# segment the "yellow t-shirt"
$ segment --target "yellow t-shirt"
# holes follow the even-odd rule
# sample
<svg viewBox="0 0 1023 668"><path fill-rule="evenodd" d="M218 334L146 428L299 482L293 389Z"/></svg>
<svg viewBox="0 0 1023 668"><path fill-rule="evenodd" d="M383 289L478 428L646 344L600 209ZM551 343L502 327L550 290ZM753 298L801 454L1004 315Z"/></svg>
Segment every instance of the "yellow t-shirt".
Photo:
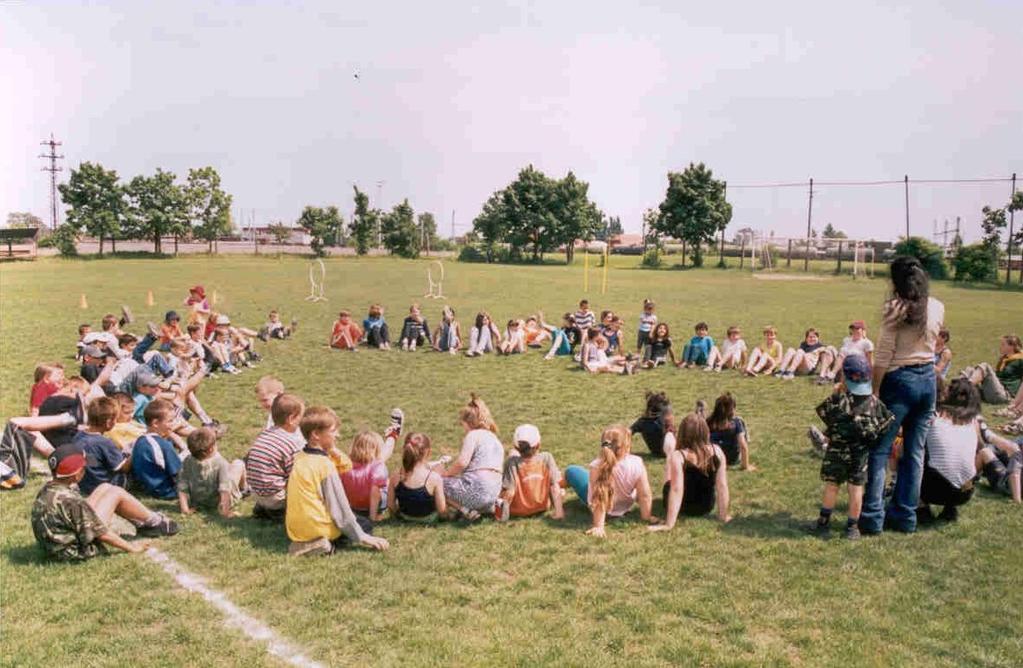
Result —
<svg viewBox="0 0 1023 668"><path fill-rule="evenodd" d="M112 429L103 435L114 442L118 447L125 451L131 451L135 442L138 438L146 433L146 428L137 422L130 420L130 421L116 423Z"/></svg>
<svg viewBox="0 0 1023 668"><path fill-rule="evenodd" d="M774 360L775 364L781 363L784 353L784 348L782 343L776 339L774 343L764 351Z"/></svg>
<svg viewBox="0 0 1023 668"><path fill-rule="evenodd" d="M287 485L286 528L290 540L297 542L307 542L323 537L333 541L341 535L341 531L334 523L326 506L322 492L322 484L330 474L336 471L334 463L329 457L303 451L296 454Z"/></svg>

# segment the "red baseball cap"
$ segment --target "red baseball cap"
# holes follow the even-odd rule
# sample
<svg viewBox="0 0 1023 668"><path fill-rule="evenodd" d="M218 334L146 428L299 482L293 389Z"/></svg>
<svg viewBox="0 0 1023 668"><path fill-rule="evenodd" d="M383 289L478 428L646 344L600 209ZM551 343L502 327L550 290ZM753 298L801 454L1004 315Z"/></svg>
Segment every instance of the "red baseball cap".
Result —
<svg viewBox="0 0 1023 668"><path fill-rule="evenodd" d="M866 329L865 321L861 320L856 320L851 322L849 326L851 328L862 329Z"/></svg>
<svg viewBox="0 0 1023 668"><path fill-rule="evenodd" d="M66 477L71 476L77 473L85 466L86 460L83 448L79 445L69 443L56 448L50 456L48 462L52 472L55 477Z"/></svg>
<svg viewBox="0 0 1023 668"><path fill-rule="evenodd" d="M200 298L205 298L205 288L201 285L195 285L189 289L189 292L194 293L200 296Z"/></svg>

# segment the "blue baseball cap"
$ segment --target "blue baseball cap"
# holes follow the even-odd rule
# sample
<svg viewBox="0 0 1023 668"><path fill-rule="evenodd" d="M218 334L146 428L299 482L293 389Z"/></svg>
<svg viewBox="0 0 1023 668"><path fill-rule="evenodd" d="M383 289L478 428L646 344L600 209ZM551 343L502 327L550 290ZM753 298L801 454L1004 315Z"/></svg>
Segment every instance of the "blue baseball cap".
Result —
<svg viewBox="0 0 1023 668"><path fill-rule="evenodd" d="M864 355L860 354L853 354L845 357L842 367L846 387L851 394L864 396L872 394L872 370L868 361Z"/></svg>

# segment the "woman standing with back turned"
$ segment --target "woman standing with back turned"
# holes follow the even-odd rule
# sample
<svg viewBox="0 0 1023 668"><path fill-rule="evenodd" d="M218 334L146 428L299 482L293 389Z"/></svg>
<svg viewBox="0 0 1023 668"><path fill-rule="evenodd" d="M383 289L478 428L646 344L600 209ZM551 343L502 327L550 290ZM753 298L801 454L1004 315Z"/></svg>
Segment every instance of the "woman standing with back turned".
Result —
<svg viewBox="0 0 1023 668"><path fill-rule="evenodd" d="M870 454L867 483L859 526L863 534L878 534L886 527L910 534L916 530L916 516L924 458L924 442L934 414L936 394L934 359L936 340L944 320L944 304L929 296L929 277L916 257L899 256L891 264L892 296L884 305L880 335L874 355L873 384L874 391L894 415L895 421ZM886 512L883 501L886 463L900 425L903 431L904 449L898 465L894 491Z"/></svg>

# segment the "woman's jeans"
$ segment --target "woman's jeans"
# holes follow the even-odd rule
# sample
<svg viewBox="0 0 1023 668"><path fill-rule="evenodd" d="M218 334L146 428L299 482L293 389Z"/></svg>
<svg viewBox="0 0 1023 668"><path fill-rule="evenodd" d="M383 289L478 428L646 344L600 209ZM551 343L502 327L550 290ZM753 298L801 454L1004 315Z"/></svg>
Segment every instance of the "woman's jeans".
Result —
<svg viewBox="0 0 1023 668"><path fill-rule="evenodd" d="M887 520L891 529L908 533L916 531L916 516L923 468L925 439L935 413L936 384L933 364L928 364L897 368L885 374L880 389L880 398L895 417L894 423L869 454L868 476L859 523L860 530L867 534L880 533L884 527L886 516L883 497L887 464L894 440L901 425L903 433L903 453L898 462L896 485L887 509Z"/></svg>
<svg viewBox="0 0 1023 668"><path fill-rule="evenodd" d="M565 481L575 492L585 505L588 503L588 495L589 473L588 469L582 466L576 465L568 465L564 472Z"/></svg>

